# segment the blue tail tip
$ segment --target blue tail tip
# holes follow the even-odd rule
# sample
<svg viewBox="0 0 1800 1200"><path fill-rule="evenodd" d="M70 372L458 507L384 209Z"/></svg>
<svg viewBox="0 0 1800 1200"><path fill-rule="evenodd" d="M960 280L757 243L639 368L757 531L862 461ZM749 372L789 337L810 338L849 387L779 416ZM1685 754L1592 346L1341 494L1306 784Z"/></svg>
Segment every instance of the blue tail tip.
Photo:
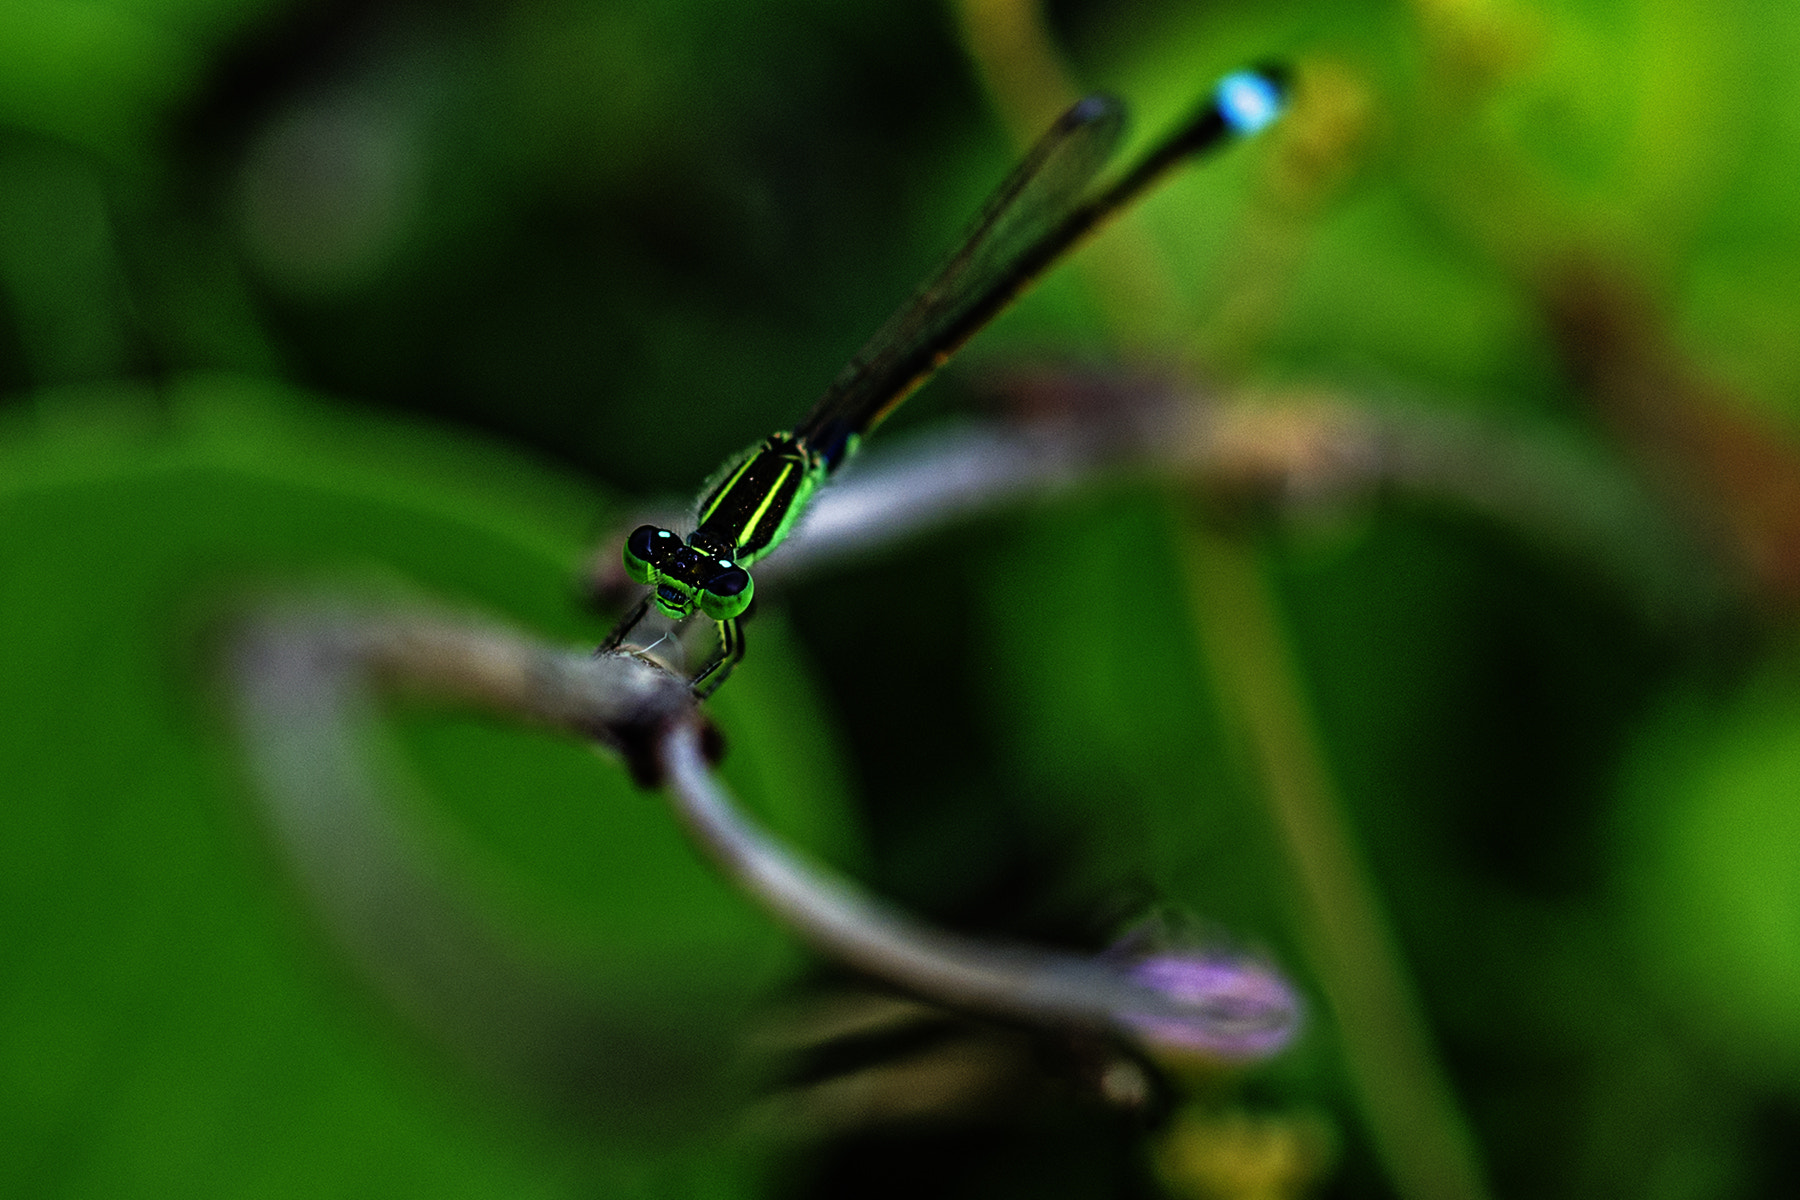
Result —
<svg viewBox="0 0 1800 1200"><path fill-rule="evenodd" d="M1220 79L1214 90L1214 102L1225 123L1239 136L1248 136L1259 132L1281 115L1287 104L1287 70L1276 66L1264 66L1234 72Z"/></svg>

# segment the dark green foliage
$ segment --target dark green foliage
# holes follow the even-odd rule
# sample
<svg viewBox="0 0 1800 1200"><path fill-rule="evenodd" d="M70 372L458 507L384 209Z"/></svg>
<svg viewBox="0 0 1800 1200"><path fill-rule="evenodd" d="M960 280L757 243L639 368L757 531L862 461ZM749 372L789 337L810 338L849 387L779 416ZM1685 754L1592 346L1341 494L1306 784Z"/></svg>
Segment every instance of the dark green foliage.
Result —
<svg viewBox="0 0 1800 1200"><path fill-rule="evenodd" d="M930 265L1014 157L938 7L829 0L556 0L386 5L44 0L0 13L0 1193L22 1196L877 1196L885 1184L971 1197L1136 1194L1169 1137L1084 1106L1053 1061L991 1127L849 1137L775 1156L736 1124L783 1067L741 1056L758 1013L821 982L788 938L721 882L615 763L565 741L401 704L386 726L399 812L444 882L521 961L581 1001L579 1037L481 1024L483 963L438 993L469 1005L412 1009L331 936L255 805L215 685L221 630L259 598L328 592L473 609L570 644L596 644L608 622L580 608L576 575L628 495L688 502L709 467L797 415ZM1180 546L1195 521L1226 523L1257 547L1328 758L1499 1195L1787 1196L1800 1174L1800 671L1787 616L1662 603L1698 588L1683 577L1633 595L1545 530L1504 529L1453 504L1374 495L1296 520L1121 482L945 534L758 604L750 656L710 706L732 749L727 774L765 821L910 908L956 927L1099 949L1160 904L1271 954L1310 990L1315 1020L1297 1050L1211 1099L1330 1129L1329 1195L1386 1196L1297 927L1282 850L1192 620ZM1090 3L1051 6L1081 81L1132 98L1140 137L1174 119L1218 71L1275 53L1352 87L1340 141L1234 157L1175 179L1134 217L1179 312L1126 315L1169 338L1132 352L1358 400L1386 393L1561 429L1571 442L1630 457L1556 339L1540 290L1577 250L1629 268L1681 356L1791 441L1799 392L1800 16L1776 2L1498 7L1490 38L1447 48L1402 5ZM1066 271L990 330L877 441L973 402L983 371L1030 358L1103 362L1118 300Z"/></svg>

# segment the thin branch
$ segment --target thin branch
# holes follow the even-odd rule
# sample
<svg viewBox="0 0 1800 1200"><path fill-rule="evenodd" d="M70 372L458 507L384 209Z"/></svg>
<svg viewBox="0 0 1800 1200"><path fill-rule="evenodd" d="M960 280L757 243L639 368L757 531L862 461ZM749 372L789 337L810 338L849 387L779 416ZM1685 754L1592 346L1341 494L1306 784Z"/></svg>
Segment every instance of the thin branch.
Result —
<svg viewBox="0 0 1800 1200"><path fill-rule="evenodd" d="M1258 564L1239 544L1194 533L1184 539L1188 590L1210 667L1249 748L1299 893L1301 934L1327 995L1375 1149L1387 1164L1401 1195L1419 1200L1484 1200L1489 1195L1481 1155L1429 1032L1425 1013L1370 871L1360 851L1324 755L1274 602Z"/></svg>
<svg viewBox="0 0 1800 1200"><path fill-rule="evenodd" d="M471 702L627 747L645 735L678 816L701 847L781 922L831 957L935 1003L1052 1027L1101 1031L1153 1046L1240 1062L1265 1057L1287 1043L1298 1024L1298 1002L1291 986L1258 959L1212 951L1152 954L1134 961L1079 956L973 939L930 929L799 858L743 816L708 768L706 732L685 681L625 653L587 655L555 650L514 634L470 622L296 609L250 622L238 640L234 666L240 719L270 813L317 903L374 972L417 1007L439 1003L418 993L421 976L466 977L490 962L529 996L521 971L479 918L446 893L380 793L357 733L369 680ZM457 948L447 960L434 951Z"/></svg>
<svg viewBox="0 0 1800 1200"><path fill-rule="evenodd" d="M1296 994L1273 970L1253 960L1215 954L1157 956L1131 964L977 940L932 929L861 892L849 882L795 856L744 816L706 765L694 727L678 723L667 726L659 751L673 802L688 830L721 867L785 924L828 955L911 992L952 1007L1054 1026L1096 1030L1162 1046L1206 1051L1223 1058L1247 1060L1272 1054L1291 1038L1299 1012Z"/></svg>
<svg viewBox="0 0 1800 1200"><path fill-rule="evenodd" d="M1220 502L1253 501L1300 514L1385 497L1439 505L1487 520L1592 572L1635 599L1647 615L1670 624L1704 624L1730 602L1728 583L1691 529L1679 523L1616 458L1575 430L1472 415L1451 402L1351 399L1335 393L1262 393L1221 402L1155 381L1040 376L1017 383L1014 390L1041 407L1046 394L1057 413L1011 422L957 422L914 437L890 439L865 451L819 496L786 544L757 567L759 594L767 597L800 578L977 515L1021 506L1113 479L1153 479L1202 491ZM622 533L603 542L592 565L591 587L611 607L635 592L618 562Z"/></svg>

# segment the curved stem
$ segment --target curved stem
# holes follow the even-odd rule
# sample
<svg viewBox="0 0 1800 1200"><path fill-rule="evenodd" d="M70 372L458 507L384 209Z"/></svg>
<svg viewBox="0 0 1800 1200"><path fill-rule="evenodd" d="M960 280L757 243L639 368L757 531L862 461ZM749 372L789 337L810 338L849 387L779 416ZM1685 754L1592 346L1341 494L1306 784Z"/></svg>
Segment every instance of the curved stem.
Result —
<svg viewBox="0 0 1800 1200"><path fill-rule="evenodd" d="M488 624L424 614L380 613L338 605L292 603L246 620L233 633L229 666L233 713L264 824L305 900L346 960L410 1019L477 1071L554 1103L602 1103L606 1119L685 1120L685 1084L710 1069L690 1044L655 1044L635 1010L599 979L610 966L534 945L507 915L484 902L394 797L404 773L389 770L373 728L372 682L470 701L516 718L618 736L692 701L684 683L626 656L595 657L551 647ZM672 1085L653 1098L637 1088L629 1106L599 1081L618 1071L620 1045L655 1066Z"/></svg>
<svg viewBox="0 0 1800 1200"><path fill-rule="evenodd" d="M1617 460L1571 429L1498 422L1456 411L1456 404L1368 400L1335 394L1271 395L1222 401L1151 380L1035 377L1017 385L1031 400L1057 402L1075 392L1075 412L1014 422L957 422L868 449L822 492L779 553L758 564L758 586L764 596L818 571L986 512L1018 506L1115 477L1152 477L1226 498L1252 498L1309 511L1379 496L1447 503L1565 557L1627 593L1652 617L1672 625L1707 624L1731 601L1726 581L1700 545ZM593 569L592 588L607 598L634 590L618 563L617 537L609 537Z"/></svg>
<svg viewBox="0 0 1800 1200"><path fill-rule="evenodd" d="M703 726L689 688L680 678L624 653L580 654L559 650L489 626L420 615L405 617L299 607L249 623L239 635L234 665L239 716L275 826L326 916L375 973L413 1006L434 1011L444 1005L418 988L431 975L471 977L486 971L513 981L503 992L521 1005L541 991L533 969L514 959L482 918L433 882L433 869L387 804L355 731L369 679L457 698L619 745L637 739L668 787L677 814L696 841L774 916L824 953L930 1001L1039 1025L1091 1030L1234 1061L1264 1057L1286 1043L1298 1022L1298 1001L1286 982L1258 960L1205 952L1153 955L1137 961L1084 957L948 934L911 919L797 856L743 815L709 769ZM457 949L447 962L436 951Z"/></svg>
<svg viewBox="0 0 1800 1200"><path fill-rule="evenodd" d="M958 1008L1044 1024L1092 1029L1146 1041L1204 1048L1224 1058L1254 1058L1270 1053L1288 1041L1298 1016L1295 994L1272 971L1250 960L1208 959L1218 970L1192 995L1128 964L982 941L934 930L869 897L844 880L792 854L741 813L707 767L693 726L678 723L669 725L658 748L672 800L687 829L723 869L779 919L824 953L916 994Z"/></svg>

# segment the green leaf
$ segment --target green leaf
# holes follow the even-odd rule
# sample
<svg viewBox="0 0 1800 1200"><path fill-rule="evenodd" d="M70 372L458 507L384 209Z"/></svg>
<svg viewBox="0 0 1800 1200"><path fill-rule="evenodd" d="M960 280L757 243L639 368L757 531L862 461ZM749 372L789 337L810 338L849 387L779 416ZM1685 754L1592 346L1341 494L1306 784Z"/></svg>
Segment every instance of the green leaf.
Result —
<svg viewBox="0 0 1800 1200"><path fill-rule="evenodd" d="M473 961L403 1012L380 982L407 963L361 961L322 924L244 780L241 750L227 737L206 639L249 599L303 588L428 599L579 645L597 641L603 625L574 610L572 577L601 501L540 465L478 443L341 410L260 383L186 380L159 396L127 388L40 397L0 433L0 770L7 800L0 867L0 1178L33 1181L32 1194L545 1196L682 1189L741 1196L754 1180L754 1163L719 1133L746 1081L737 1049L746 1015L796 964L791 942L690 850L658 796L633 790L618 765L573 742L455 716L410 712L397 725L418 790L402 788L392 810L443 896L402 894L403 904L441 903L443 921L472 920L524 977L579 1002L587 1041L557 1041L560 1030L485 1026L468 1013L534 1013ZM781 722L732 730L740 762L756 767L763 804L817 849L848 844L833 773L814 764L790 788ZM791 674L773 640L731 685L754 708L759 687L806 707L807 683Z"/></svg>

